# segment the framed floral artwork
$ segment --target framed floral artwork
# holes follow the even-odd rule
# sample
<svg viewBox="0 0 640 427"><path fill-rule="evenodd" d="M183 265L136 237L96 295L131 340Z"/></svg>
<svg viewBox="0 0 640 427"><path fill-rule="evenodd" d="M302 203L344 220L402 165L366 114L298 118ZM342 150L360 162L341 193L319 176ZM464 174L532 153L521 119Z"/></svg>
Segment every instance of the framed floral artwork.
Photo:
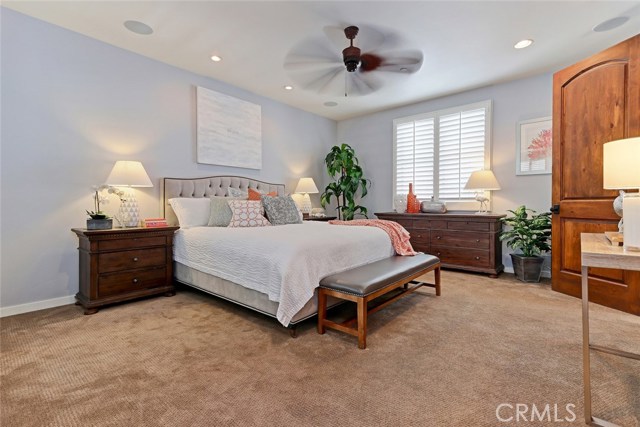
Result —
<svg viewBox="0 0 640 427"><path fill-rule="evenodd" d="M552 171L552 121L551 117L541 118L523 121L519 122L517 130L516 165L516 175L550 174Z"/></svg>

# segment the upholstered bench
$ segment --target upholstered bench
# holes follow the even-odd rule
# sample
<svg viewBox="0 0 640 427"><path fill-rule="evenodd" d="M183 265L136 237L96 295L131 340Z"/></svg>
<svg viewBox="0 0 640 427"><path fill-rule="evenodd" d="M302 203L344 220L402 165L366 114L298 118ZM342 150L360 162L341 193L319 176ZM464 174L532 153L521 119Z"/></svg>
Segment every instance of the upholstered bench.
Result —
<svg viewBox="0 0 640 427"><path fill-rule="evenodd" d="M318 292L318 334L325 334L325 328L335 329L358 337L358 347L362 349L366 348L367 316L383 308L389 304L423 286L429 286L435 288L437 297L441 295L440 276L440 260L434 256L423 254L418 254L414 256L395 256L325 277L320 282ZM357 303L357 317L342 323L337 323L326 319L327 295ZM368 309L368 302L401 287L403 288L399 293L373 308ZM433 284L415 281L416 278L430 271L434 271L435 280ZM357 321L357 327L350 326Z"/></svg>

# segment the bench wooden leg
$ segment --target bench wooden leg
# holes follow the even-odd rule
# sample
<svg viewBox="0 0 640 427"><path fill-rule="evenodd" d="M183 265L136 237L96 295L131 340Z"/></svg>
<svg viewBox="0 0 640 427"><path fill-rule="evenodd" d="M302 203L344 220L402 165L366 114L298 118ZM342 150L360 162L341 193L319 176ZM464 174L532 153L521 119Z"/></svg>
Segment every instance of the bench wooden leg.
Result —
<svg viewBox="0 0 640 427"><path fill-rule="evenodd" d="M325 334L325 329L324 320L326 316L327 297L323 290L320 287L318 290L318 322L317 329L319 334Z"/></svg>
<svg viewBox="0 0 640 427"><path fill-rule="evenodd" d="M435 282L436 296L440 296L441 294L441 271L440 266L437 266L434 271L435 278Z"/></svg>
<svg viewBox="0 0 640 427"><path fill-rule="evenodd" d="M366 347L367 318L367 302L365 298L359 298L357 304L358 341L358 349L365 349Z"/></svg>

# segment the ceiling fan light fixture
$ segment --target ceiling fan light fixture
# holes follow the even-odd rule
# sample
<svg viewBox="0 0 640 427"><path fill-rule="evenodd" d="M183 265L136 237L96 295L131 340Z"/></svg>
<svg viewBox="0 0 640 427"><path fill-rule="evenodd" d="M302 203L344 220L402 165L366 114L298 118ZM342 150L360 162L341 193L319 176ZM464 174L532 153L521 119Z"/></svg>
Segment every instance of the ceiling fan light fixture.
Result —
<svg viewBox="0 0 640 427"><path fill-rule="evenodd" d="M532 39L524 39L519 41L514 45L515 50L516 49L523 49L530 46L534 43L534 40Z"/></svg>
<svg viewBox="0 0 640 427"><path fill-rule="evenodd" d="M223 59L219 56L217 55L213 55L209 58L214 62L219 62Z"/></svg>

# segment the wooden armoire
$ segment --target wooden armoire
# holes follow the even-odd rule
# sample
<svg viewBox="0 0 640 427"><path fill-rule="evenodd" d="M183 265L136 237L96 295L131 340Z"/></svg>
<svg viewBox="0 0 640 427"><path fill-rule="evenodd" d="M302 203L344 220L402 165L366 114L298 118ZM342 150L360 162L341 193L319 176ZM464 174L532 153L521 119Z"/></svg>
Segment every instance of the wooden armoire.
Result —
<svg viewBox="0 0 640 427"><path fill-rule="evenodd" d="M553 81L553 154L552 201L554 214L552 224L552 289L577 297L581 297L580 274L580 233L587 232L594 233L617 230L618 216L613 212L612 201L617 195L616 191L604 190L602 174L603 144L610 141L640 135L640 34L606 50L555 73ZM590 272L589 293L590 301L640 316L640 272L592 268Z"/></svg>

